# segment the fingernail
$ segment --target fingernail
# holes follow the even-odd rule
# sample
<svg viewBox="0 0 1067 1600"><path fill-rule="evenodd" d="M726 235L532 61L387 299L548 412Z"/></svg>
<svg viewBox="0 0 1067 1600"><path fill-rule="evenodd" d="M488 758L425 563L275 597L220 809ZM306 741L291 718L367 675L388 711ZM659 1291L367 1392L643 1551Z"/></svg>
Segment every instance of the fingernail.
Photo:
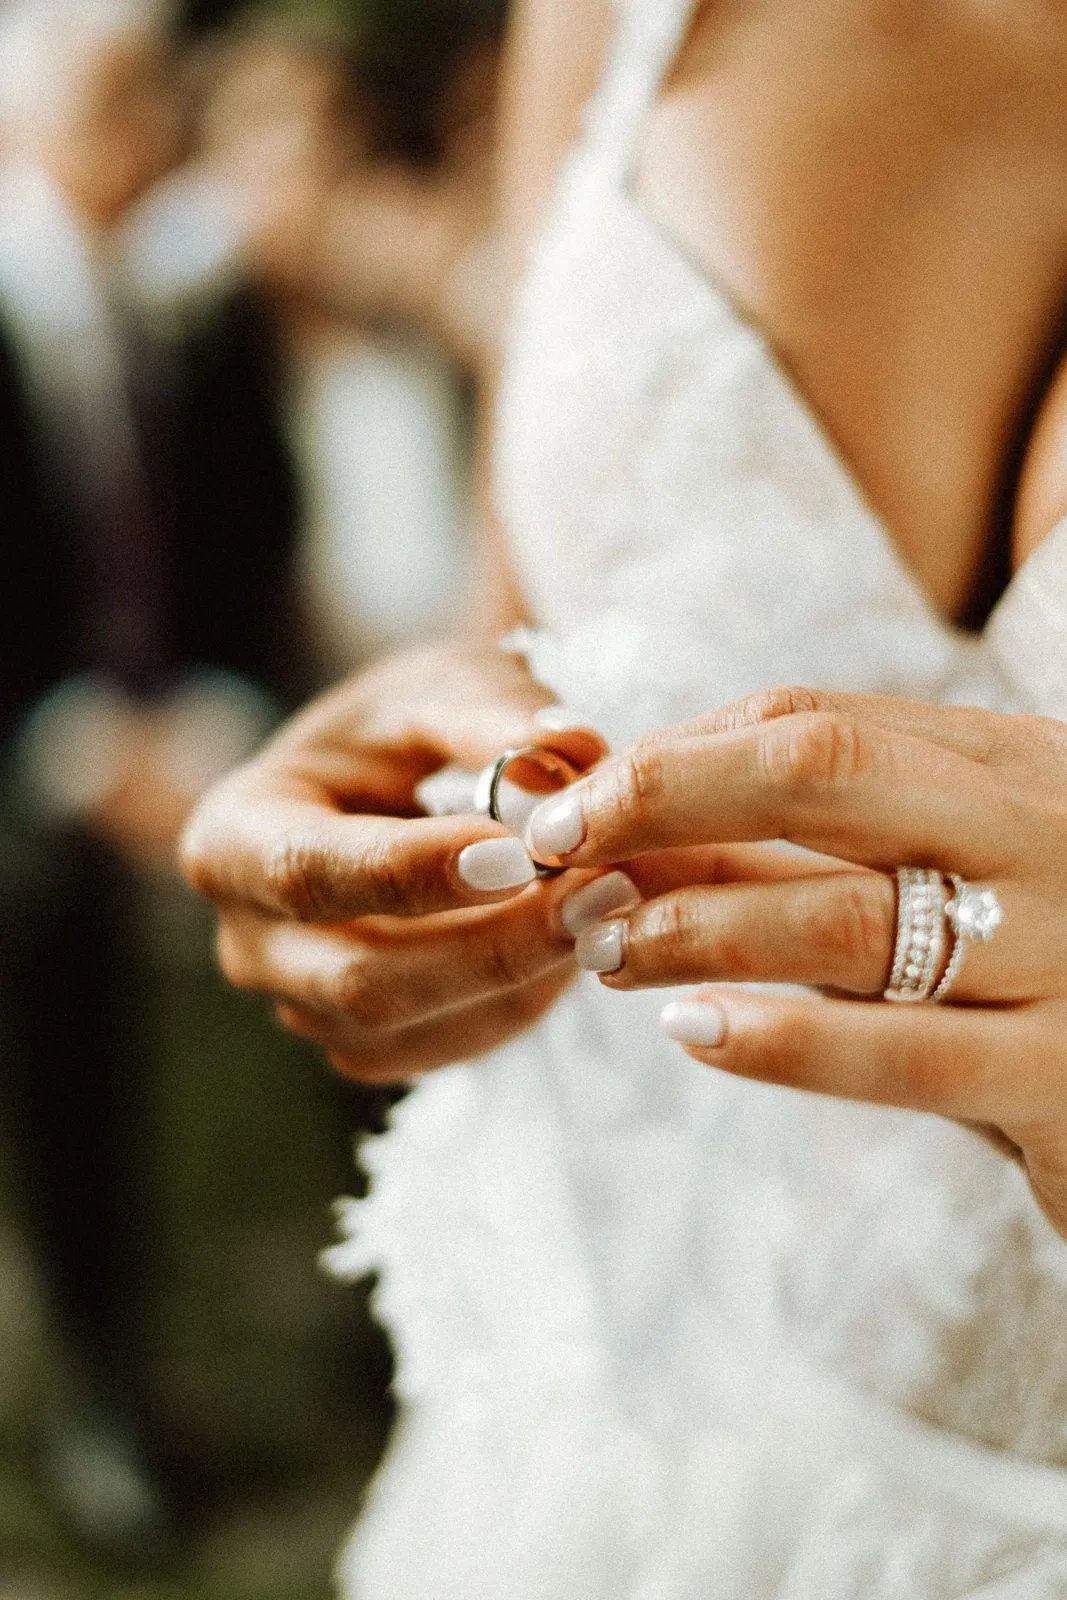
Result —
<svg viewBox="0 0 1067 1600"><path fill-rule="evenodd" d="M468 887L484 892L494 892L522 886L532 881L536 875L534 865L521 840L514 838L493 838L479 841L468 846L459 855L457 865L458 875Z"/></svg>
<svg viewBox="0 0 1067 1600"><path fill-rule="evenodd" d="M625 920L615 920L595 924L580 935L575 945L575 960L582 970L594 973L606 974L616 972L623 966L625 959L628 928Z"/></svg>
<svg viewBox="0 0 1067 1600"><path fill-rule="evenodd" d="M572 787L541 804L530 819L527 830L527 842L533 855L540 858L564 856L581 845L585 830L581 791Z"/></svg>
<svg viewBox="0 0 1067 1600"><path fill-rule="evenodd" d="M564 732L572 730L589 728L590 724L588 719L562 705L557 705L543 707L534 713L533 720L538 727L550 732Z"/></svg>
<svg viewBox="0 0 1067 1600"><path fill-rule="evenodd" d="M542 802L542 797L532 794L505 779L499 781L496 788L496 803L494 816L511 832L521 839L534 812Z"/></svg>
<svg viewBox="0 0 1067 1600"><path fill-rule="evenodd" d="M641 895L633 881L623 872L615 871L586 884L571 894L560 906L559 914L564 930L576 940L584 931L611 913L632 909L641 902Z"/></svg>
<svg viewBox="0 0 1067 1600"><path fill-rule="evenodd" d="M668 1037L682 1044L712 1049L722 1044L726 1035L726 1016L719 1007L709 1002L672 1002L663 1009L660 1020L664 1031Z"/></svg>

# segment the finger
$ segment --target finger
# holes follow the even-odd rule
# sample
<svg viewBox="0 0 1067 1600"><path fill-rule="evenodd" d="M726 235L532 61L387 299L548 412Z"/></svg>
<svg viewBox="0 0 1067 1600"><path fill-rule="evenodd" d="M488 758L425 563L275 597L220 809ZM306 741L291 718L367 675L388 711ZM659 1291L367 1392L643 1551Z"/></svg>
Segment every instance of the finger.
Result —
<svg viewBox="0 0 1067 1600"><path fill-rule="evenodd" d="M326 929L246 912L225 917L218 934L218 955L224 974L235 987L261 993L317 1013L334 1013L365 1033L389 1033L531 982L570 959L571 948L553 907L563 891L556 886L492 910L418 920L368 919L348 929Z"/></svg>
<svg viewBox="0 0 1067 1600"><path fill-rule="evenodd" d="M739 883L778 883L838 872L852 874L861 869L836 858L776 841L756 844L681 847L648 853L616 865L631 877L645 899L651 899L674 890L694 886Z"/></svg>
<svg viewBox="0 0 1067 1600"><path fill-rule="evenodd" d="M573 980L575 970L570 962L525 985L471 1006L465 1006L402 1030L385 1041L380 1034L365 1034L335 1013L318 1013L284 1004L276 1008L280 1021L292 1031L324 1048L332 1066L343 1076L357 1081L383 1084L398 1083L461 1060L472 1060L530 1028Z"/></svg>
<svg viewBox="0 0 1067 1600"><path fill-rule="evenodd" d="M610 988L625 989L713 981L773 981L832 987L863 994L882 993L888 981L896 933L896 895L893 880L882 874L864 872L826 875L773 885L739 885L678 890L637 907L622 918L607 920L581 934L575 949L579 967L600 973Z"/></svg>
<svg viewBox="0 0 1067 1600"><path fill-rule="evenodd" d="M919 738L971 760L990 766L1019 765L1024 759L1031 769L1041 764L1049 776L1062 772L1067 737L1062 723L1055 719L992 712L975 706L949 707L900 698L788 687L757 693L679 725L672 731L681 737L696 737L748 728L790 716L823 713L861 720L884 731Z"/></svg>
<svg viewBox="0 0 1067 1600"><path fill-rule="evenodd" d="M890 978L898 934L898 892L893 878L883 873L844 870L761 883L682 888L620 912L581 934L575 952L579 966L600 974L609 987L625 989L693 982L766 982L797 983L867 995L882 994ZM1055 992L1065 953L1038 901L1014 885L995 886L1004 915L1004 926L989 943L968 940L951 985L951 1001L1018 1004ZM946 920L939 975L947 969L955 938Z"/></svg>
<svg viewBox="0 0 1067 1600"><path fill-rule="evenodd" d="M902 862L946 864L968 876L989 877L1014 855L1029 818L1023 805L1010 803L993 773L949 751L836 714L811 713L721 734L678 740L668 736L639 743L624 757L606 761L594 773L544 804L532 818L526 838L537 859L583 866L612 863L652 850L703 843L781 839L858 863L886 867Z"/></svg>
<svg viewBox="0 0 1067 1600"><path fill-rule="evenodd" d="M411 655L401 662L390 661L363 677L359 699L358 739L361 745L408 746L440 758L479 768L506 749L539 743L561 751L582 770L606 754L606 741L580 717L558 706L550 692L532 678L522 658L493 648L463 652L431 648ZM295 725L302 738L319 730L331 740L353 720L349 713L351 689L343 686Z"/></svg>
<svg viewBox="0 0 1067 1600"><path fill-rule="evenodd" d="M676 1002L664 1009L664 1028L696 1059L733 1074L833 1096L919 1110L1002 1127L1051 1113L1047 1108L1065 1093L1061 1075L1047 1073L1051 1029L1041 1007L1006 1010L919 1006L908 1007L728 990L707 990L693 1001Z"/></svg>
<svg viewBox="0 0 1067 1600"><path fill-rule="evenodd" d="M471 653L456 671L434 676L428 696L423 682L419 715L420 725L449 757L481 765L493 759L506 749L533 743L560 750L582 770L607 753L606 741L579 715L559 706L550 692L530 676L524 658L492 649L480 654Z"/></svg>
<svg viewBox="0 0 1067 1600"><path fill-rule="evenodd" d="M628 874L645 894L643 904L608 903L593 926L583 926L574 951L579 967L599 974L610 988L627 989L697 982L766 982L797 983L870 995L885 991L898 938L897 889L890 875L834 865L830 872L794 872L791 877L770 878L775 851L767 862L757 856L755 866L769 869L763 880L732 882L725 874L713 885L688 884L653 897L648 891L651 874L641 875L639 863L628 863ZM951 1002L1018 1004L1055 992L1065 953L1036 897L1012 884L995 886L1007 928L990 943L968 940L951 986ZM946 970L955 938L946 920L940 971ZM686 852L671 853L668 859L681 870ZM726 874L742 861L715 863Z"/></svg>
<svg viewBox="0 0 1067 1600"><path fill-rule="evenodd" d="M186 877L200 892L225 905L240 904L302 921L337 922L369 915L418 916L481 903L517 892L534 877L534 870L519 843L493 823L477 818L401 819L371 815L350 816L312 799L302 798L292 784L268 786L255 775L224 785L195 812L182 839L182 864Z"/></svg>

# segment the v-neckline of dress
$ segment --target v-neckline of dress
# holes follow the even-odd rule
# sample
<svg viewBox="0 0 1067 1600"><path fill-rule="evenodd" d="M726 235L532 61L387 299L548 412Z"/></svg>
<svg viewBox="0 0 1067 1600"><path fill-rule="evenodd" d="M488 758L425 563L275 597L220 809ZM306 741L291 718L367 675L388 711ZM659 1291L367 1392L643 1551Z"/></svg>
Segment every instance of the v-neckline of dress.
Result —
<svg viewBox="0 0 1067 1600"><path fill-rule="evenodd" d="M651 72L630 110L621 162L614 166L610 182L620 209L645 244L685 278L691 288L730 330L750 340L767 372L817 438L828 470L845 487L873 530L877 542L897 578L907 588L932 624L953 636L981 640L1031 561L1061 529L1067 530L1066 516L1010 576L980 631L967 630L940 610L924 583L903 557L884 518L873 508L855 472L825 424L782 361L764 329L744 311L734 295L708 265L697 260L648 209L636 191L638 160L647 119L656 105L664 82L685 43L687 32L698 8L698 0L650 0L654 6L675 6L674 14L657 9L654 17L641 12L639 0L616 0L620 12L615 47L626 55L632 48L631 28L646 37L642 56L651 51ZM610 65L604 92L610 105L613 75Z"/></svg>
<svg viewBox="0 0 1067 1600"><path fill-rule="evenodd" d="M828 470L844 483L877 534L877 539L900 580L908 586L933 624L954 634L980 639L1036 554L1060 528L1067 528L1066 516L1013 572L981 630L973 634L942 613L923 583L903 557L883 517L872 507L855 473L821 419L775 351L765 331L743 311L733 295L706 265L697 262L648 210L634 190L632 176L627 176L616 190L620 208L640 234L646 246L664 258L675 272L681 272L723 323L752 342L773 381L790 397L790 401L819 440Z"/></svg>

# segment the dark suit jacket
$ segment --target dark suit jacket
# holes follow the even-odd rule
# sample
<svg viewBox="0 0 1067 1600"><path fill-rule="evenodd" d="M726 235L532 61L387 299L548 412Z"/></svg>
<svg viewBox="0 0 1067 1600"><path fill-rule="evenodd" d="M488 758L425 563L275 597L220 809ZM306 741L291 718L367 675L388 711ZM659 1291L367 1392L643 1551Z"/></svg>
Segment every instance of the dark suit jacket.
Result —
<svg viewBox="0 0 1067 1600"><path fill-rule="evenodd" d="M280 426L277 361L266 320L251 298L236 296L184 338L139 389L137 411L161 576L159 689L182 669L198 665L227 668L253 679L288 704L306 690L308 675L292 576L298 505L294 477ZM11 341L4 336L0 306L0 681L0 743L41 693L69 674L99 667L85 639L85 531L47 451Z"/></svg>

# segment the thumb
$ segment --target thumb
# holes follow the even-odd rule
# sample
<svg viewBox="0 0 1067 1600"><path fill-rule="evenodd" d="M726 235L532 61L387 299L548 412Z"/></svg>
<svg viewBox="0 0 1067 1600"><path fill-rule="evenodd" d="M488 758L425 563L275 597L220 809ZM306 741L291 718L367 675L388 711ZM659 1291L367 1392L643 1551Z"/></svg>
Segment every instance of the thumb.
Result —
<svg viewBox="0 0 1067 1600"><path fill-rule="evenodd" d="M560 753L582 772L608 753L607 741L579 715L559 706L551 692L532 677L523 660L495 649L443 660L441 674L425 676L417 701L417 724L407 730L451 762L477 770L498 757L504 750L537 744Z"/></svg>

